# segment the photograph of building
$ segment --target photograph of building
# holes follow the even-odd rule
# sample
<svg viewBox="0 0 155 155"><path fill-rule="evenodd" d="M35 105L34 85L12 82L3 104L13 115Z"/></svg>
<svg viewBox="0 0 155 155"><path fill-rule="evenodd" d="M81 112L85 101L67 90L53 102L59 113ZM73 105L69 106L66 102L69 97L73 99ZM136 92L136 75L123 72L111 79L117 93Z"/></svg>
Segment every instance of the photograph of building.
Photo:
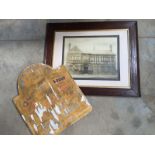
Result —
<svg viewBox="0 0 155 155"><path fill-rule="evenodd" d="M119 78L119 68L118 63L119 63L117 58L118 58L117 54L113 52L113 47L110 43L108 46L108 48L98 50L97 48L93 48L93 50L87 51L82 50L82 47L69 43L68 46L68 51L66 55L66 59L64 61L65 66L66 66L74 78L91 79L91 78L100 79L111 79L118 80Z"/></svg>

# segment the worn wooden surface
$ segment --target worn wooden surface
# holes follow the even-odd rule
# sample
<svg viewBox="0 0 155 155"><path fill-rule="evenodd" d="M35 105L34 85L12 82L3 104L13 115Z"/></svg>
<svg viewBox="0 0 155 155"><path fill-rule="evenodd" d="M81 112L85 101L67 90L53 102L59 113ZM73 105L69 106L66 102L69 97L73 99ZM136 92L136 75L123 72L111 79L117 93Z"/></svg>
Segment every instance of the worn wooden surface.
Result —
<svg viewBox="0 0 155 155"><path fill-rule="evenodd" d="M49 66L41 64L35 64L26 68L20 75L18 79L18 86L19 96L14 98L14 102L21 115L33 134L57 134L61 133L64 129L78 120L90 112L93 109L79 88L69 74L64 66L54 70Z"/></svg>

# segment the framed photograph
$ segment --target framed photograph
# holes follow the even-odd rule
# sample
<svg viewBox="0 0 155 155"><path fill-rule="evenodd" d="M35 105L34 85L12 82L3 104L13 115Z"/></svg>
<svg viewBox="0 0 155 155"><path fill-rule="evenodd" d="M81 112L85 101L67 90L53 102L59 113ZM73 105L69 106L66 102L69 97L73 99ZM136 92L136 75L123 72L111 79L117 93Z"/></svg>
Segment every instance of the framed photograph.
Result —
<svg viewBox="0 0 155 155"><path fill-rule="evenodd" d="M110 22L92 22L70 23L51 23L47 24L45 48L44 63L49 65L55 68L60 66L65 65L68 70L73 78L77 83L86 95L94 95L117 96L140 96L140 83L139 76L138 53L137 28L137 21L112 21Z"/></svg>

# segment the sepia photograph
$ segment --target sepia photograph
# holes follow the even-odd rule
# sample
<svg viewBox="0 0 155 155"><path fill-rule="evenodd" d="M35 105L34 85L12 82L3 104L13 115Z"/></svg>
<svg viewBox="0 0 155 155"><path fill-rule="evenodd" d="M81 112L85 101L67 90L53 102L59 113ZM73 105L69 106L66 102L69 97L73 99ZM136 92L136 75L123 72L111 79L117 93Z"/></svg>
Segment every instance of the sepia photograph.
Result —
<svg viewBox="0 0 155 155"><path fill-rule="evenodd" d="M119 36L117 35L110 36L65 36L63 38L63 45L62 62L67 68L71 74L74 79L79 79L86 80L90 79L101 80L116 80L116 81L120 79L120 75L119 54Z"/></svg>

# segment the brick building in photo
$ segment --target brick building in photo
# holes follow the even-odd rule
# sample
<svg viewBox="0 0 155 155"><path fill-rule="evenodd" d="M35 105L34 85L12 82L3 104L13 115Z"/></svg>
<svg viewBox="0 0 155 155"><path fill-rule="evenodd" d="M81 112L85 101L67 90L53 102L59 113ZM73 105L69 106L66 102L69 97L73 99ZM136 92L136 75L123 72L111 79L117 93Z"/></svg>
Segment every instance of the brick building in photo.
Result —
<svg viewBox="0 0 155 155"><path fill-rule="evenodd" d="M76 46L72 47L69 47L69 52L68 50L67 56L66 65L69 70L73 73L78 74L102 74L100 75L112 74L110 75L116 74L117 70L117 67L116 54L112 53L112 46L110 46L109 50L98 51L96 50L92 51L95 53L89 52L88 51L86 52L82 51ZM104 54L101 54L102 53Z"/></svg>

